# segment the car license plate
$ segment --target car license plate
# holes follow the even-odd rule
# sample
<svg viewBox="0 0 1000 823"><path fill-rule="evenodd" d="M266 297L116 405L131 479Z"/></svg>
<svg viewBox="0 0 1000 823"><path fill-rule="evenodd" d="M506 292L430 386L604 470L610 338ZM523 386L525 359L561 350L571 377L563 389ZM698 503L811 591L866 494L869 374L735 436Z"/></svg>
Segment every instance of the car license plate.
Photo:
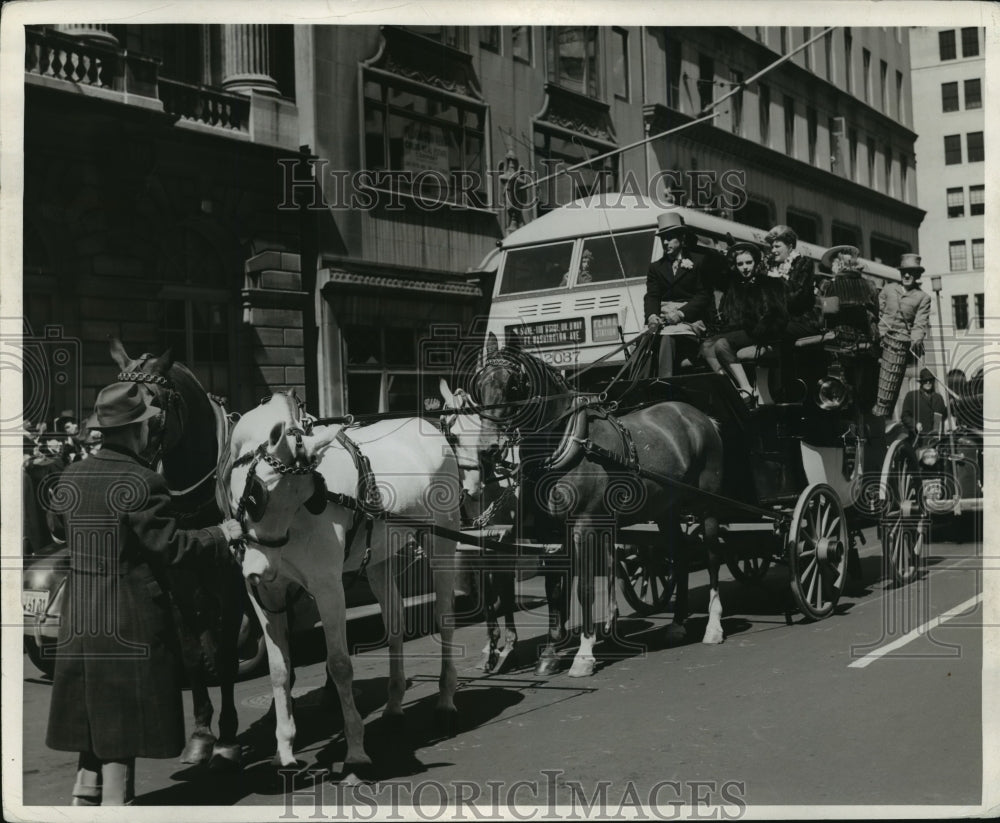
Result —
<svg viewBox="0 0 1000 823"><path fill-rule="evenodd" d="M22 608L24 613L35 615L40 615L44 613L48 605L49 595L48 591L22 591Z"/></svg>

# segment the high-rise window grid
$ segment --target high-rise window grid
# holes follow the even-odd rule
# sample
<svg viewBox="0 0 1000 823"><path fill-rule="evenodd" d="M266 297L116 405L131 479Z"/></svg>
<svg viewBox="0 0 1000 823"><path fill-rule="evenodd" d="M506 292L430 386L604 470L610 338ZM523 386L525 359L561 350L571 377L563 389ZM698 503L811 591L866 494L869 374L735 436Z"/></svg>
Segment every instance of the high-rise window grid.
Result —
<svg viewBox="0 0 1000 823"><path fill-rule="evenodd" d="M967 162L979 162L984 160L984 147L983 132L971 132L966 135L967 151Z"/></svg>
<svg viewBox="0 0 1000 823"><path fill-rule="evenodd" d="M977 293L974 295L976 318L976 326L981 329L985 327L985 293Z"/></svg>
<svg viewBox="0 0 1000 823"><path fill-rule="evenodd" d="M939 42L939 57L941 61L952 60L957 57L955 31L952 30L938 32Z"/></svg>
<svg viewBox="0 0 1000 823"><path fill-rule="evenodd" d="M972 252L972 266L973 270L980 270L984 269L984 265L985 259L984 255L985 245L984 238L975 238L971 240Z"/></svg>
<svg viewBox="0 0 1000 823"><path fill-rule="evenodd" d="M947 214L948 218L954 218L963 217L965 213L965 204L964 191L962 187L957 187L953 188L948 188L946 192L947 210Z"/></svg>
<svg viewBox="0 0 1000 823"><path fill-rule="evenodd" d="M953 241L949 242L949 259L950 271L966 271L968 266L967 255L967 249L965 239L958 241Z"/></svg>
<svg viewBox="0 0 1000 823"><path fill-rule="evenodd" d="M979 55L979 31L975 26L961 29L962 51L962 57L974 57Z"/></svg>
<svg viewBox="0 0 1000 823"><path fill-rule="evenodd" d="M948 165L960 164L962 160L961 135L945 135L944 140L945 164Z"/></svg>
<svg viewBox="0 0 1000 823"><path fill-rule="evenodd" d="M969 187L969 193L970 215L984 215L985 199L985 185L973 185Z"/></svg>
<svg viewBox="0 0 1000 823"><path fill-rule="evenodd" d="M960 107L959 100L958 82L947 82L941 84L942 112L951 112L958 111Z"/></svg>
<svg viewBox="0 0 1000 823"><path fill-rule="evenodd" d="M965 109L977 109L982 108L982 99L981 78L972 78L964 80L964 87Z"/></svg>
<svg viewBox="0 0 1000 823"><path fill-rule="evenodd" d="M968 295L952 295L952 317L955 330L964 330L968 329Z"/></svg>

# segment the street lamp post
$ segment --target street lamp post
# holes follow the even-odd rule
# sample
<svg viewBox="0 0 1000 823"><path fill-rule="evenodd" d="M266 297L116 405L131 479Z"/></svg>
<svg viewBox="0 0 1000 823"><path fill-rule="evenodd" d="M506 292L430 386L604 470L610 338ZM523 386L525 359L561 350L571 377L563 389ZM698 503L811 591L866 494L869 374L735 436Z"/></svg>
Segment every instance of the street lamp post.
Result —
<svg viewBox="0 0 1000 823"><path fill-rule="evenodd" d="M942 275L931 275L931 287L935 294L936 299L941 357L939 372L941 373L941 384L944 389L944 396L949 430L953 430L954 422L952 415L951 390L947 382L947 353L945 347L943 318L941 302L942 280Z"/></svg>

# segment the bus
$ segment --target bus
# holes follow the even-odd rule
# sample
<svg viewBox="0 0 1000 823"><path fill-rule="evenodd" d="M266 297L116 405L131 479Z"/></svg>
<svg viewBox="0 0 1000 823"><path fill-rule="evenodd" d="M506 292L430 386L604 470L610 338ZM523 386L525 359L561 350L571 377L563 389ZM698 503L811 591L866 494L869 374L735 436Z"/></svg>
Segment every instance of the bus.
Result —
<svg viewBox="0 0 1000 823"><path fill-rule="evenodd" d="M604 193L581 199L543 215L507 236L484 260L478 270L497 270L486 332L495 335L500 346L516 343L570 377L585 367L597 383L621 369L625 359L624 351L614 351L645 328L643 303L649 265L662 256L662 246L656 241L657 215L675 210L697 237L698 247L689 251L695 262L714 251L724 250L729 240L753 242L766 250L766 231L690 208L664 205L639 194ZM869 260L862 260L865 274L878 285L900 278L897 270ZM827 247L799 241L796 249L817 266ZM597 368L592 364L606 357Z"/></svg>

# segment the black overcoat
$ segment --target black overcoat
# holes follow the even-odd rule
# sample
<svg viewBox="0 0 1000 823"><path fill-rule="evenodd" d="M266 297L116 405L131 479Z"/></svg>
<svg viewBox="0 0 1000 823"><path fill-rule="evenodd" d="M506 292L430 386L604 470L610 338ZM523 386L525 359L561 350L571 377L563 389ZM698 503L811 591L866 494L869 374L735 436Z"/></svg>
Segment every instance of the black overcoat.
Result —
<svg viewBox="0 0 1000 823"><path fill-rule="evenodd" d="M57 532L63 532L71 553L71 565L61 622L46 743L51 749L94 753L101 760L120 760L133 757L165 758L177 756L184 746L184 722L179 678L180 662L163 568L188 552L209 553L222 559L228 555L227 538L220 527L187 531L179 530L170 510L171 502L166 482L130 453L106 446L87 459L72 463L63 473L50 502Z"/></svg>
<svg viewBox="0 0 1000 823"><path fill-rule="evenodd" d="M644 320L653 314L660 315L662 302L680 302L685 304L682 310L685 322L692 322L704 318L712 304L713 297L711 289L704 282L700 267L696 262L691 269L679 266L675 275L673 268L673 259L666 256L650 265L647 275L646 293L644 299Z"/></svg>

